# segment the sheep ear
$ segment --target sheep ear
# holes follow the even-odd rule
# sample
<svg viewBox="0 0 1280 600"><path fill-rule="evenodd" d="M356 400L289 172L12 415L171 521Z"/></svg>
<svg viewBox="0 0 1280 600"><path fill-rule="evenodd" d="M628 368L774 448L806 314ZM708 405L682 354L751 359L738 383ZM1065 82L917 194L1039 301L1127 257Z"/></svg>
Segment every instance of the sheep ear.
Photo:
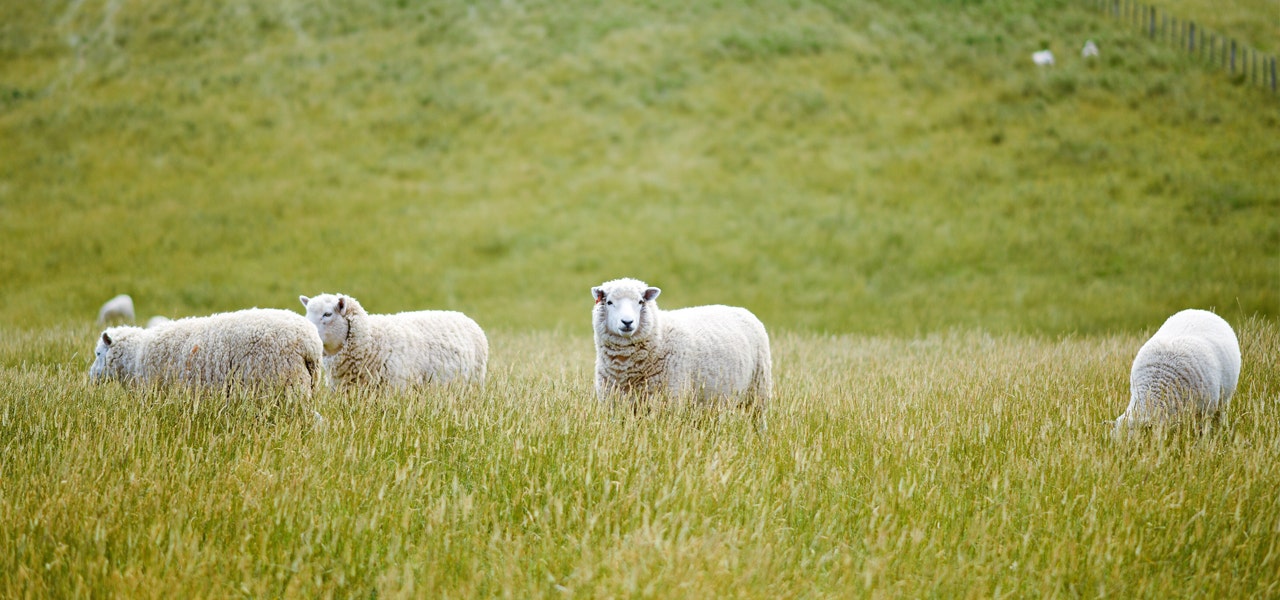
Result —
<svg viewBox="0 0 1280 600"><path fill-rule="evenodd" d="M595 303L598 304L604 301L606 296L606 293L604 289L600 287L593 287L592 291L595 298Z"/></svg>
<svg viewBox="0 0 1280 600"><path fill-rule="evenodd" d="M655 300L659 295L661 291L660 288L654 287L650 287L645 290L643 294L643 298L646 302Z"/></svg>
<svg viewBox="0 0 1280 600"><path fill-rule="evenodd" d="M101 338L103 343L108 346L112 345L113 341L110 337L108 333L104 331Z"/></svg>
<svg viewBox="0 0 1280 600"><path fill-rule="evenodd" d="M310 299L306 296L305 295L301 295L300 294L299 299L304 308L307 307L308 303Z"/></svg>
<svg viewBox="0 0 1280 600"><path fill-rule="evenodd" d="M340 296L337 303L336 308L336 312L345 316L346 312L346 296Z"/></svg>

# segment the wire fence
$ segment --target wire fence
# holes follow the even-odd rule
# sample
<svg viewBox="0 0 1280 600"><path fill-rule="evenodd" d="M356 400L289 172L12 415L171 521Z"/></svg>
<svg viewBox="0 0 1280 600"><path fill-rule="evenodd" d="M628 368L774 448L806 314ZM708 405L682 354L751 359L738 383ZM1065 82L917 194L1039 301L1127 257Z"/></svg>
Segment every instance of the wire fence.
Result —
<svg viewBox="0 0 1280 600"><path fill-rule="evenodd" d="M1260 52L1232 38L1202 26L1194 21L1182 19L1156 7L1132 0L1091 0L1097 9L1116 19L1138 28L1151 39L1174 45L1190 54L1197 56L1211 66L1227 71L1233 77L1239 77L1245 83L1269 89L1272 94L1277 94L1277 57Z"/></svg>

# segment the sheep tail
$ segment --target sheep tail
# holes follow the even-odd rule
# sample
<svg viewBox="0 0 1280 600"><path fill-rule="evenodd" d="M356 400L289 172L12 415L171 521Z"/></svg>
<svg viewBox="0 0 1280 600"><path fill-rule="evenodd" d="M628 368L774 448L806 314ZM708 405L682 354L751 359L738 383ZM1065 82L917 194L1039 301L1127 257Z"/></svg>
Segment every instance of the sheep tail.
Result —
<svg viewBox="0 0 1280 600"><path fill-rule="evenodd" d="M304 365L310 377L310 388L312 392L314 392L319 389L320 377L319 378L320 365L314 358L308 355L304 355Z"/></svg>

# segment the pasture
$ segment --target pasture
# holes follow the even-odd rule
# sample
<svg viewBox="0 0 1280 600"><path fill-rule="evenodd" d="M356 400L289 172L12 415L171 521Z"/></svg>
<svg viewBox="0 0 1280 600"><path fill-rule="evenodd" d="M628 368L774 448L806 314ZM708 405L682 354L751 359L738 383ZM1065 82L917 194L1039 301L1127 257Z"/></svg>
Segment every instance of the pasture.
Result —
<svg viewBox="0 0 1280 600"><path fill-rule="evenodd" d="M1280 102L1110 20L1088 2L1008 0L965 2L509 2L330 0L280 2L8 2L0 5L0 540L0 597L1005 597L1271 597L1280 594L1280 173ZM444 388L379 398L324 392L304 404L89 384L98 305L119 292L133 295L139 317L200 315L255 306L302 311L297 295L348 292L375 314L430 308L465 311L490 333L490 377L482 388ZM763 432L742 415L667 407L640 418L596 403L592 392L591 285L626 275L663 288L663 309L718 302L751 308L773 336L775 395ZM1216 310L1240 335L1244 367L1227 423L1117 442L1104 424L1125 409L1132 356L1165 317L1187 306ZM1161 4L1274 52L1273 2ZM1099 42L1098 61L1078 58L1085 38ZM1050 48L1055 66L1037 69L1030 54Z"/></svg>
<svg viewBox="0 0 1280 600"><path fill-rule="evenodd" d="M5 473L0 493L0 594L7 596L457 596L686 597L961 596L1267 597L1278 593L1275 564L1280 558L1280 373L1280 331L1273 322L1253 319L1238 323L1245 366L1227 425L1201 435L1187 430L1117 443L1103 424L1127 404L1127 370L1141 335L1041 337L952 332L911 339L783 333L774 340L777 395L764 433L747 416L727 412L710 419L672 408L641 418L599 406L591 393L591 337L572 332L495 332L490 380L482 390L452 390L371 400L323 394L311 403L328 421L318 430L305 411L179 394L134 395L114 385L90 386L78 361L89 331L68 328L1 343Z"/></svg>

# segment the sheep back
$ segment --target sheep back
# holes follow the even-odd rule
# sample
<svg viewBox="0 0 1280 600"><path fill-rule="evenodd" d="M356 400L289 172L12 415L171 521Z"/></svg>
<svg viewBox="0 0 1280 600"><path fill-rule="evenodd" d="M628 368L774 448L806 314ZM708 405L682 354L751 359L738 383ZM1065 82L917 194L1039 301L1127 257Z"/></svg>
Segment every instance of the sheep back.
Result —
<svg viewBox="0 0 1280 600"><path fill-rule="evenodd" d="M667 393L678 394L693 392L701 397L745 397L767 402L772 393L771 356L768 335L761 321L745 308L717 305L709 305L662 312L665 383Z"/></svg>
<svg viewBox="0 0 1280 600"><path fill-rule="evenodd" d="M350 334L342 348L335 354L325 356L325 364L334 380L343 385L381 387L400 389L427 384L460 381L482 382L486 374L488 351L487 337L477 323L462 313L454 311L416 311L385 315L367 314L360 310L348 314Z"/></svg>
<svg viewBox="0 0 1280 600"><path fill-rule="evenodd" d="M1182 415L1209 416L1225 409L1237 386L1241 363L1238 340L1230 325L1220 317L1208 311L1190 309L1171 316L1140 349L1132 364L1130 378L1130 402L1124 414L1117 419L1117 426L1125 424L1151 424Z"/></svg>
<svg viewBox="0 0 1280 600"><path fill-rule="evenodd" d="M487 367L488 349L487 337L477 323L462 313L454 311L417 311L386 315L369 315L370 325L387 356L386 363L389 377L403 376L408 384L445 383L456 380L483 381Z"/></svg>
<svg viewBox="0 0 1280 600"><path fill-rule="evenodd" d="M131 296L123 293L112 298L103 304L100 308L97 319L97 324L104 324L122 322L132 323L135 319L134 305Z"/></svg>
<svg viewBox="0 0 1280 600"><path fill-rule="evenodd" d="M315 329L306 319L295 313L276 309L250 309L201 317L178 319L154 330L142 350L138 364L141 380L161 386L175 385L227 390L282 391L308 397L318 386L323 349Z"/></svg>

